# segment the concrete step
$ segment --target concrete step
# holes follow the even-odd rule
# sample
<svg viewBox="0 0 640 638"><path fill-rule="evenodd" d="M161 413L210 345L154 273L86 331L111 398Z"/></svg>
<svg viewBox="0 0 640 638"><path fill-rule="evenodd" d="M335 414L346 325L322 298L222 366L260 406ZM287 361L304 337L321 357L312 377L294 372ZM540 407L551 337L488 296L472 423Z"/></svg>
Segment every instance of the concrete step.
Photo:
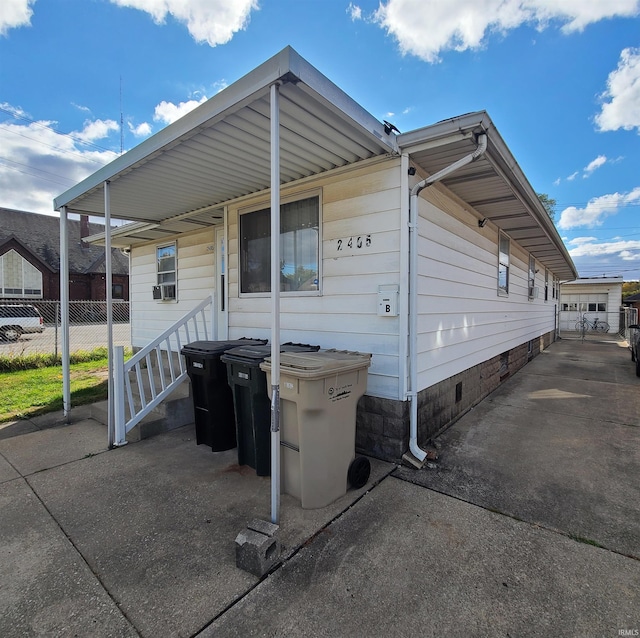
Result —
<svg viewBox="0 0 640 638"><path fill-rule="evenodd" d="M172 430L194 422L193 403L190 390L191 385L188 378L176 388L172 394L155 408L138 423L126 436L127 441L134 442ZM108 421L108 405L107 401L95 403L91 407L91 417L96 420L106 425Z"/></svg>

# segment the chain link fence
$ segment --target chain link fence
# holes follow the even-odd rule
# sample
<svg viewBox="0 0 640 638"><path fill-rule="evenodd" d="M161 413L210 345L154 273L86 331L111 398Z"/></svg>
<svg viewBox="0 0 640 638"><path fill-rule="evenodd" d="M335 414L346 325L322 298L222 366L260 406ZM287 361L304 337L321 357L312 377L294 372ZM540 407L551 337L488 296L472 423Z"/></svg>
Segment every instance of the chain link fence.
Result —
<svg viewBox="0 0 640 638"><path fill-rule="evenodd" d="M26 305L35 307L42 317L44 329L42 332L23 332L16 340L5 338L0 339L0 355L11 356L19 356L25 354L52 354L57 355L61 353L61 302L21 299L0 299L0 306L5 308L4 314L10 314L11 306ZM92 350L99 347L106 347L108 339L107 324L107 305L105 301L70 301L70 353L82 350ZM113 300L113 333L114 345L131 346L130 315L129 301Z"/></svg>

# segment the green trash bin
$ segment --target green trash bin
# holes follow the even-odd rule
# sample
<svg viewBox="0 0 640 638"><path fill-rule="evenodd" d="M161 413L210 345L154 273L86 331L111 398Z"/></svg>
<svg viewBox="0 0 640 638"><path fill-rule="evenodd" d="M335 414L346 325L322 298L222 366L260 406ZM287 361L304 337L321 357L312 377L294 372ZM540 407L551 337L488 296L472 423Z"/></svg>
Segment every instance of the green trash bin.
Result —
<svg viewBox="0 0 640 638"><path fill-rule="evenodd" d="M271 404L267 390L266 374L259 366L271 353L271 345L245 345L230 350L221 356L221 361L226 364L228 383L232 390L235 418L239 465L247 465L255 469L258 476L269 476L271 468L271 436L270 432ZM284 343L279 350L284 353L301 352L317 352L321 347L305 344Z"/></svg>
<svg viewBox="0 0 640 638"><path fill-rule="evenodd" d="M236 446L235 420L232 393L227 381L226 366L219 359L228 350L241 345L263 345L267 340L256 340L241 339L228 341L198 341L188 344L182 348L181 353L186 358L187 372L191 380L197 445L204 444L210 446L214 452L232 449Z"/></svg>

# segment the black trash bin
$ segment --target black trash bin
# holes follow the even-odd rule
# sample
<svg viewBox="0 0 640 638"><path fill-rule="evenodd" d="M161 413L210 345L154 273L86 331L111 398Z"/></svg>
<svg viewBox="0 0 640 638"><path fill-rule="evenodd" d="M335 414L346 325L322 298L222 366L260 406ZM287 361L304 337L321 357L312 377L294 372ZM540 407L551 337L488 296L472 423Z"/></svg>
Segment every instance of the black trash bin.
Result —
<svg viewBox="0 0 640 638"><path fill-rule="evenodd" d="M220 357L228 350L241 345L265 345L267 340L257 340L242 339L227 341L196 341L182 347L181 354L185 356L187 371L191 381L197 444L209 445L213 451L222 451L236 447L236 431L232 392L227 380L226 365L220 361Z"/></svg>
<svg viewBox="0 0 640 638"><path fill-rule="evenodd" d="M227 367L228 383L231 388L234 406L239 465L248 465L256 470L257 476L269 476L271 463L271 437L270 433L271 405L267 390L266 373L260 369L260 365L271 353L271 345L246 345L229 350L220 358ZM305 344L284 343L280 348L280 352L317 352L321 347Z"/></svg>

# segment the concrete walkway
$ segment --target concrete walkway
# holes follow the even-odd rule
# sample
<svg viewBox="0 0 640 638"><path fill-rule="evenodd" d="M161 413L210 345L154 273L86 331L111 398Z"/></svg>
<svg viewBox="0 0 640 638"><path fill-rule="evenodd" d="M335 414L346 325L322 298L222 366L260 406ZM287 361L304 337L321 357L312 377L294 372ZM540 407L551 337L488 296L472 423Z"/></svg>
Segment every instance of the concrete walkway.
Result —
<svg viewBox="0 0 640 638"><path fill-rule="evenodd" d="M236 463L235 451L216 453L195 443L192 426L108 452L104 428L77 411L73 425L59 425L54 417L0 427L0 636L154 636L407 636L617 636L640 629L640 387L627 351L616 341L562 341L545 351L440 437L440 459L433 468L418 471L374 461L371 483L322 510L301 510L293 499L284 495L281 520L284 565L262 581L235 568L234 539L250 518L269 518L269 480Z"/></svg>

